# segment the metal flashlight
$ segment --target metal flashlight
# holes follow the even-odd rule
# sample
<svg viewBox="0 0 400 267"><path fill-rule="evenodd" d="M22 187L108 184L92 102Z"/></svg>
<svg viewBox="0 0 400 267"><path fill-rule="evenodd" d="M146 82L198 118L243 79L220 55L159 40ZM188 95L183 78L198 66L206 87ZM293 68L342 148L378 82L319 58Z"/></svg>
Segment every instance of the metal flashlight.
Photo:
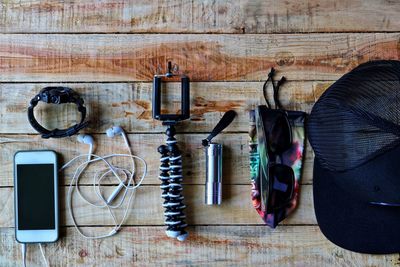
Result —
<svg viewBox="0 0 400 267"><path fill-rule="evenodd" d="M206 161L206 181L205 200L205 204L210 205L220 205L222 200L222 144L212 143L205 147Z"/></svg>

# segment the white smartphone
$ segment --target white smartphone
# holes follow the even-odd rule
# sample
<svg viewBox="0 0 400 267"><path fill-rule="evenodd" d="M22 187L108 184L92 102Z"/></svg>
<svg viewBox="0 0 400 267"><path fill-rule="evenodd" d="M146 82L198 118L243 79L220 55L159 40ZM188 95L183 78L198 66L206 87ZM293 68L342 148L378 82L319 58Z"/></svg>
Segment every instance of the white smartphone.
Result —
<svg viewBox="0 0 400 267"><path fill-rule="evenodd" d="M42 151L19 151L14 156L14 172L15 228L16 240L21 243L28 243L55 242L59 236L59 219L58 196L58 176L57 155L54 151L44 150Z"/></svg>

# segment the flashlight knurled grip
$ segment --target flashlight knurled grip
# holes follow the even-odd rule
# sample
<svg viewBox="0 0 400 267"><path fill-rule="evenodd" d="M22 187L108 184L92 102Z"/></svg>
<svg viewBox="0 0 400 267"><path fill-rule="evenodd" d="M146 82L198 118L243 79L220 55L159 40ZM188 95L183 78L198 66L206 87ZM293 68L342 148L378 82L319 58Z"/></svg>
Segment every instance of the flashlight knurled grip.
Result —
<svg viewBox="0 0 400 267"><path fill-rule="evenodd" d="M222 201L222 144L212 143L205 147L206 165L206 181L205 200L205 204L210 205L220 205Z"/></svg>

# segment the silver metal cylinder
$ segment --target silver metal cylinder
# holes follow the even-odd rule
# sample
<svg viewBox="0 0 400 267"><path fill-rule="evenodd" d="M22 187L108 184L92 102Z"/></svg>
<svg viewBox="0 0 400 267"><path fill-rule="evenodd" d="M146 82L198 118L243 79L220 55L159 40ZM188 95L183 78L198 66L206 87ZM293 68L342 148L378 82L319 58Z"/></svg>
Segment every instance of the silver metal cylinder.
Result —
<svg viewBox="0 0 400 267"><path fill-rule="evenodd" d="M211 143L205 148L206 160L206 181L205 200L206 205L220 205L222 200L222 144Z"/></svg>

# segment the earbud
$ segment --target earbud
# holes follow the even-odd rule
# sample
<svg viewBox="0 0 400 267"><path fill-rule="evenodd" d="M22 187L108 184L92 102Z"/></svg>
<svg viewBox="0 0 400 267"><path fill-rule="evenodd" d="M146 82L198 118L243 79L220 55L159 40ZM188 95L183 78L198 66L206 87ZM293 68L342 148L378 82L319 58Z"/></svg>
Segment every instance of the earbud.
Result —
<svg viewBox="0 0 400 267"><path fill-rule="evenodd" d="M89 145L88 160L90 160L93 152L94 141L93 137L87 134L79 134L77 137L77 141L81 143Z"/></svg>
<svg viewBox="0 0 400 267"><path fill-rule="evenodd" d="M108 129L107 128L106 135L109 137L113 137L117 135L124 135L125 133L123 129L121 128L123 127L118 126L114 126L112 127Z"/></svg>
<svg viewBox="0 0 400 267"><path fill-rule="evenodd" d="M77 137L77 141L81 143L90 145L94 145L94 140L92 136L85 134L79 134Z"/></svg>
<svg viewBox="0 0 400 267"><path fill-rule="evenodd" d="M118 135L121 135L130 154L132 155L132 153L128 139L128 138L125 132L121 126L114 126L106 130L106 135L111 138Z"/></svg>

